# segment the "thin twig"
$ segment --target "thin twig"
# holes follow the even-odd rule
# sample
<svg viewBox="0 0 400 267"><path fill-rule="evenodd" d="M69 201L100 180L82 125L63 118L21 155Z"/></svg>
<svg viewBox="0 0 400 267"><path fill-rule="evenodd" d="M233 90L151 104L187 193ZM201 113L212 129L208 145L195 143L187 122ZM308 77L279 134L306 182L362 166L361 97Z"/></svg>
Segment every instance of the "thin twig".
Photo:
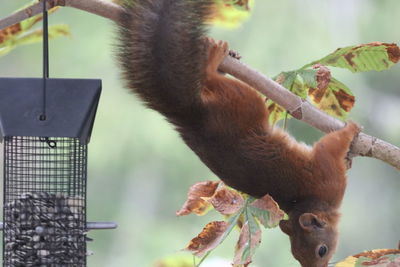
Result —
<svg viewBox="0 0 400 267"><path fill-rule="evenodd" d="M124 9L120 6L116 4L109 1L99 0L47 0L47 9L49 9L58 6L72 7L78 9L97 15L107 18L116 22L118 22L120 16ZM36 15L42 12L42 7L40 2L17 12L7 17L0 20L0 29L3 29L7 27L15 24L26 19Z"/></svg>

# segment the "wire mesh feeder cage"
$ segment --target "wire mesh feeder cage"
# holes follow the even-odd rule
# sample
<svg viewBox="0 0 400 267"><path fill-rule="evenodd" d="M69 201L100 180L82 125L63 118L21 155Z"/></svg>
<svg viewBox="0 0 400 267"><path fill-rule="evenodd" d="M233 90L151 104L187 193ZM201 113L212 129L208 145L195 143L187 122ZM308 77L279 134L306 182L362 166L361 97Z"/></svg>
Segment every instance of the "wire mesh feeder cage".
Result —
<svg viewBox="0 0 400 267"><path fill-rule="evenodd" d="M42 101L40 91L43 85L43 79L27 78L18 79L8 78L0 78L0 130L4 148L3 161L4 168L3 201L3 267L24 266L86 266L86 233L91 228L114 228L115 225L87 224L86 215L87 169L87 147L90 137L101 89L101 80L47 79L46 108L46 118L41 117L41 105Z"/></svg>

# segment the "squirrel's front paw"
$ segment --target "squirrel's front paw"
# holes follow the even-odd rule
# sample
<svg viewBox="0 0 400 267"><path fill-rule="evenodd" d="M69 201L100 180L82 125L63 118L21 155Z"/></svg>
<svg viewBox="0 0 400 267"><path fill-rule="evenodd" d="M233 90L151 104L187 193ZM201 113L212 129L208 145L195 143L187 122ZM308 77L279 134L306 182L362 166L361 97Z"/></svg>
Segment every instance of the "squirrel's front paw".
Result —
<svg viewBox="0 0 400 267"><path fill-rule="evenodd" d="M228 43L225 41L219 41L218 43L213 39L209 37L204 37L204 39L203 39L206 46L209 50L213 50L217 49L218 50L222 50L219 52L225 56L228 55L238 60L242 59L241 58L240 54L237 52L233 50L228 49Z"/></svg>
<svg viewBox="0 0 400 267"><path fill-rule="evenodd" d="M220 64L228 54L229 52L228 43L224 41L220 41L216 42L216 41L210 38L206 38L206 42L208 43L208 54L207 73L209 74L217 72L218 67Z"/></svg>
<svg viewBox="0 0 400 267"><path fill-rule="evenodd" d="M216 45L214 45L216 52L218 56L223 58L228 55L229 51L228 44L228 42L220 40Z"/></svg>
<svg viewBox="0 0 400 267"><path fill-rule="evenodd" d="M208 60L210 65L217 66L222 62L224 58L228 55L229 51L228 44L226 41L219 41L217 42L210 38L209 39L209 48L208 46L209 52L209 56Z"/></svg>
<svg viewBox="0 0 400 267"><path fill-rule="evenodd" d="M206 46L207 48L208 46L208 48L212 46L216 43L214 39L206 36L202 38L203 41Z"/></svg>

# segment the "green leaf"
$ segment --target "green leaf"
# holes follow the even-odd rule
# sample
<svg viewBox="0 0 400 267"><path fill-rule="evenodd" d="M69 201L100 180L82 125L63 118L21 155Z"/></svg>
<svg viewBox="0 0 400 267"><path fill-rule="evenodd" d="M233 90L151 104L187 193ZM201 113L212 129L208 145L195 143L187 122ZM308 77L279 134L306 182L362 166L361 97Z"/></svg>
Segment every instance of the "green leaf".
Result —
<svg viewBox="0 0 400 267"><path fill-rule="evenodd" d="M331 78L331 82L329 83L328 87L330 87L332 91L337 92L342 90L348 94L352 96L353 96L353 93L351 91L345 84L334 78Z"/></svg>
<svg viewBox="0 0 400 267"><path fill-rule="evenodd" d="M259 209L255 207L250 207L250 210L252 214L256 217L265 228L276 228L279 224L279 220L273 220L273 218L271 218L271 215L269 211ZM272 222L274 223L271 223Z"/></svg>
<svg viewBox="0 0 400 267"><path fill-rule="evenodd" d="M43 20L43 14L41 13L39 14L24 20L21 22L20 23L21 28L22 32L26 31L30 29L37 23ZM39 1L35 0L30 3L31 4L26 5L16 11L18 11L24 9L37 3ZM50 15L57 11L59 8L60 7L55 7L49 10L48 9L48 14Z"/></svg>
<svg viewBox="0 0 400 267"><path fill-rule="evenodd" d="M277 75L278 76L273 77L273 80L277 82L283 86L288 89L290 89L293 83L297 76L297 72L295 71L290 71L286 72L282 72Z"/></svg>
<svg viewBox="0 0 400 267"><path fill-rule="evenodd" d="M286 118L287 114L285 109L271 100L269 98L266 102L267 107L269 112L269 123L272 125L276 124L279 121ZM297 72L295 71L290 71L286 72L282 72L273 78L273 80L277 82L283 86L284 87L291 91L294 83L297 77Z"/></svg>
<svg viewBox="0 0 400 267"><path fill-rule="evenodd" d="M235 254L233 266L245 265L246 267L251 261L253 256L261 241L261 230L258 225L256 221L249 211L244 213L246 213L246 223L242 226L240 236L235 250Z"/></svg>
<svg viewBox="0 0 400 267"><path fill-rule="evenodd" d="M264 197L257 200L249 205L249 210L252 215L266 228L273 228L277 226L281 220L285 218L285 213L280 209L278 204L268 195L264 196Z"/></svg>
<svg viewBox="0 0 400 267"><path fill-rule="evenodd" d="M300 75L304 75L308 80L312 78L308 77L310 76L309 72L313 70L303 70L299 72L297 71L282 72L273 78L275 81L279 83L290 91L299 96L302 98L306 98L307 97L307 93L304 87L304 85L302 81L297 77Z"/></svg>
<svg viewBox="0 0 400 267"><path fill-rule="evenodd" d="M298 78L296 76L296 78L293 83L290 89L289 89L290 91L303 99L306 99L307 97L307 92L306 87L305 87L303 82Z"/></svg>
<svg viewBox="0 0 400 267"><path fill-rule="evenodd" d="M250 232L251 235L255 235L260 229L259 224L255 219L252 214L251 210L251 207L246 208L248 209L247 213L248 213L247 221L248 221Z"/></svg>
<svg viewBox="0 0 400 267"><path fill-rule="evenodd" d="M398 62L400 59L400 48L395 44L376 42L371 43L347 47L338 49L332 53L321 59L313 62L305 66L306 67L319 63L324 65L348 69L353 72L362 72L375 70L376 71L380 71L388 69Z"/></svg>
<svg viewBox="0 0 400 267"><path fill-rule="evenodd" d="M315 88L318 86L317 77L318 70L316 69L303 69L296 72L299 74L303 81L304 85L308 87Z"/></svg>
<svg viewBox="0 0 400 267"><path fill-rule="evenodd" d="M245 246L242 254L241 261L243 264L250 258L254 255L255 251L255 248L252 250L251 246L253 238L259 233L260 229L258 222L257 222L253 216L250 211L250 207L248 205L246 208L246 218L249 229L249 234L248 241Z"/></svg>
<svg viewBox="0 0 400 267"><path fill-rule="evenodd" d="M251 241L247 242L244 248L241 259L241 263L244 264L248 258L250 258L252 253L251 252L251 247L250 242Z"/></svg>
<svg viewBox="0 0 400 267"><path fill-rule="evenodd" d="M241 215L243 214L244 210L245 209L241 209L241 210L229 218L228 222L229 226L225 232L222 236L221 240L219 244L221 244L226 238L237 224L237 223L239 220Z"/></svg>
<svg viewBox="0 0 400 267"><path fill-rule="evenodd" d="M307 91L302 80L300 80L298 71L291 71L287 72L282 72L272 79L279 83L293 93L302 98L305 99L307 98ZM269 121L272 125L281 120L286 119L291 117L286 111L286 110L277 104L270 100L266 102L269 112ZM307 71L303 71L302 75L305 75L307 79L309 79L309 75Z"/></svg>
<svg viewBox="0 0 400 267"><path fill-rule="evenodd" d="M268 100L266 103L269 113L269 123L272 125L276 124L279 121L283 119L285 119L286 115L285 114L286 110L282 107L275 103L271 100Z"/></svg>
<svg viewBox="0 0 400 267"><path fill-rule="evenodd" d="M257 218L258 218L262 225L266 228L273 228L273 225L272 227L266 223L269 221L270 217L270 215L268 211L262 210L255 207L250 207L250 212Z"/></svg>
<svg viewBox="0 0 400 267"><path fill-rule="evenodd" d="M8 53L14 49L17 45L24 44L28 44L35 43L41 41L42 30L30 31L34 25L42 20L42 13L32 17L1 30L0 31L0 57ZM49 37L52 38L57 37L62 35L66 36L70 35L68 25L56 25L49 27ZM54 7L48 11L49 15L53 13L59 9L58 7ZM36 0L16 11L21 10L34 4L38 2Z"/></svg>

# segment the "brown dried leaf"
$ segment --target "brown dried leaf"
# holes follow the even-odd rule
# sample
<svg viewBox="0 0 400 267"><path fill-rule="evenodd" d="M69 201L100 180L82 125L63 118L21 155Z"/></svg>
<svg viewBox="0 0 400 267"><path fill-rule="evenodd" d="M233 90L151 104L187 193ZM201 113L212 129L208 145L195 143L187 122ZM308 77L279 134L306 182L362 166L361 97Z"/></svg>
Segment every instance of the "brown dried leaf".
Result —
<svg viewBox="0 0 400 267"><path fill-rule="evenodd" d="M361 267L365 266L378 267L400 267L400 249L378 249L376 250L368 251L352 256L348 257L343 261L335 265L335 267Z"/></svg>
<svg viewBox="0 0 400 267"><path fill-rule="evenodd" d="M393 44L387 44L387 52L390 60L394 63L398 63L400 59L400 49L397 45L392 43Z"/></svg>
<svg viewBox="0 0 400 267"><path fill-rule="evenodd" d="M193 185L189 190L187 199L180 210L176 212L176 215L179 216L187 215L191 213L195 213L197 215L204 215L209 207L210 207L210 203L203 199L205 197L212 197L214 194L217 188L220 183L219 181L206 181L204 182L200 182Z"/></svg>
<svg viewBox="0 0 400 267"><path fill-rule="evenodd" d="M278 204L275 202L271 196L267 194L262 198L256 200L252 203L250 205L251 211L257 218L260 222L262 224L266 227L275 227L285 216L285 212L280 209Z"/></svg>
<svg viewBox="0 0 400 267"><path fill-rule="evenodd" d="M341 108L347 112L349 112L353 107L355 103L355 98L354 96L349 94L345 91L343 89L339 89L339 91L333 91L333 93L335 96Z"/></svg>
<svg viewBox="0 0 400 267"><path fill-rule="evenodd" d="M386 255L393 254L400 254L400 249L379 249L375 250L367 251L354 255L353 257L358 258L362 257L366 257L372 259L377 259L382 257Z"/></svg>
<svg viewBox="0 0 400 267"><path fill-rule="evenodd" d="M196 256L201 257L206 253L211 250L218 246L223 236L229 225L226 221L215 221L207 224L199 235L191 240L185 250L190 252Z"/></svg>
<svg viewBox="0 0 400 267"><path fill-rule="evenodd" d="M316 88L310 88L308 93L312 102L320 109L323 110L329 114L337 117L345 119L348 113L353 107L355 103L355 97L347 87L347 86L335 79L331 78L329 83L327 87L322 89Z"/></svg>
<svg viewBox="0 0 400 267"><path fill-rule="evenodd" d="M241 229L239 239L236 245L235 251L234 260L232 265L235 266L241 266L239 265L246 267L252 262L252 257L254 254L255 249L258 247L261 242L261 230L259 229L256 233L251 235L251 243L249 239L250 235L249 234L249 229L248 222L245 223ZM249 241L250 245L249 247Z"/></svg>
<svg viewBox="0 0 400 267"><path fill-rule="evenodd" d="M318 104L319 104L325 95L326 93L326 88L321 89L317 88L310 88L309 91L309 96L311 97L312 101Z"/></svg>
<svg viewBox="0 0 400 267"><path fill-rule="evenodd" d="M217 190L217 191L212 198L208 200L213 206L215 210L219 212L224 215L231 215L239 211L244 205L244 200L242 196L237 192L233 190L229 189L225 186L221 188Z"/></svg>
<svg viewBox="0 0 400 267"><path fill-rule="evenodd" d="M18 34L22 31L21 24L22 23L17 23L1 30L0 31L0 44L13 37Z"/></svg>
<svg viewBox="0 0 400 267"><path fill-rule="evenodd" d="M250 9L249 1L251 0L236 0L235 3L236 6L239 6L247 10L251 10Z"/></svg>
<svg viewBox="0 0 400 267"><path fill-rule="evenodd" d="M312 101L317 104L317 106L330 114L343 118L347 115L345 114L350 111L353 107L355 102L355 98L350 91L346 86L335 79L332 78L330 70L326 67L320 64L315 64L312 68L318 70L316 77L317 83L317 88L309 88L309 95Z"/></svg>
<svg viewBox="0 0 400 267"><path fill-rule="evenodd" d="M217 0L216 2L226 7L237 7L241 9L249 11L250 9L250 5L249 1L251 0L221 0L223 1Z"/></svg>
<svg viewBox="0 0 400 267"><path fill-rule="evenodd" d="M327 67L320 64L315 64L313 67L313 69L317 69L318 70L316 79L318 84L317 87L321 90L323 90L327 88L331 80L331 73L329 69Z"/></svg>

